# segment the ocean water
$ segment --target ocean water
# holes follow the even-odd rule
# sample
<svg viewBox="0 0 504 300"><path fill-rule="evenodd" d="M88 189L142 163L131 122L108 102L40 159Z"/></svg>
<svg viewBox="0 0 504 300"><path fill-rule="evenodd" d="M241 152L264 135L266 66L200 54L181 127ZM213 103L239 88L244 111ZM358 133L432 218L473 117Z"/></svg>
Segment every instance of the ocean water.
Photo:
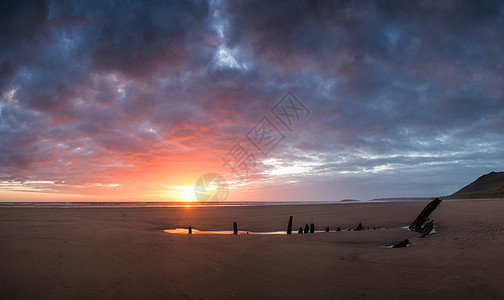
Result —
<svg viewBox="0 0 504 300"><path fill-rule="evenodd" d="M326 204L349 203L348 199L347 201L291 201L265 202L261 201L253 202L176 202L0 202L0 207L65 207L70 208L74 207L77 208L82 207L97 208L104 207L102 208L141 207L223 207L254 206L286 205ZM368 202L366 201L352 201L351 203Z"/></svg>
<svg viewBox="0 0 504 300"><path fill-rule="evenodd" d="M111 201L107 202L31 202L2 202L0 199L0 207L62 207L66 208L77 207L90 207L94 208L107 207L111 208L116 207L229 207L252 206L290 205L306 205L329 204L369 203L384 202L414 202L419 201L423 202L432 200L433 198L412 198L385 198L366 200L357 200L349 199L329 201L253 201L243 202L239 201L211 202L200 202L196 201L192 202L173 202L169 201L161 202L154 202L150 201L140 202L115 202Z"/></svg>

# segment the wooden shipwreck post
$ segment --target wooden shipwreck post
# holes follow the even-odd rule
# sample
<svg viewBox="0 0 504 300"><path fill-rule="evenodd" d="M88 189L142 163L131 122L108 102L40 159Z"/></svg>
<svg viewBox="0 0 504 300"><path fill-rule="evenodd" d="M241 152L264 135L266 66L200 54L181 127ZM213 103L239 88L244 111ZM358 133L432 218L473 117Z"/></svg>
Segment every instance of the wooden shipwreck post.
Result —
<svg viewBox="0 0 504 300"><path fill-rule="evenodd" d="M422 237L424 237L430 233L434 228L433 221L428 222L424 225L425 222L429 220L429 217L431 213L435 210L442 201L441 199L437 198L435 198L435 199L426 205L426 206L417 217L409 227L410 230L422 233Z"/></svg>
<svg viewBox="0 0 504 300"><path fill-rule="evenodd" d="M292 234L292 226L293 216L290 216L288 224L287 233L288 234Z"/></svg>

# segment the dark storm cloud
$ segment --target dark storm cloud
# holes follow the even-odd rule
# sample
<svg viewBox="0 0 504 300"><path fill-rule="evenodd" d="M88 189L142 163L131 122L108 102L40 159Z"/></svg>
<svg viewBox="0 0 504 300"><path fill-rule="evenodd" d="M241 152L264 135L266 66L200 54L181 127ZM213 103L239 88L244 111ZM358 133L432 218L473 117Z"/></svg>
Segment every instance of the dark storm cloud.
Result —
<svg viewBox="0 0 504 300"><path fill-rule="evenodd" d="M27 167L30 163L48 159L51 155L50 150L45 147L40 147L39 141L44 135L48 125L39 114L25 111L13 106L0 104L0 165L4 166Z"/></svg>
<svg viewBox="0 0 504 300"><path fill-rule="evenodd" d="M217 157L243 136L259 118L266 115L284 91L292 89L312 112L309 120L296 127L270 157L309 163L311 177L323 174L335 180L347 176L365 176L369 186L379 185L368 176L380 172L398 180L412 168L423 174L444 170L460 179L453 165L462 164L476 173L491 168L491 161L496 160L496 169L500 169L504 113L504 5L498 1L157 1L85 1L3 2L0 11L0 77L1 107L0 163L19 176L37 161L47 165L47 169L32 170L32 176L43 175L62 181L66 178L76 184L92 180L91 170L102 170L108 180L107 166L129 166L152 160L155 154L163 153L176 160L179 154L191 153L207 157ZM90 165L82 172L83 161Z"/></svg>
<svg viewBox="0 0 504 300"><path fill-rule="evenodd" d="M34 3L19 1L3 1L1 11L2 15L1 22L0 89L2 97L1 165L18 165L20 173L33 162L48 158L46 151L55 152L54 168L40 171L40 175L49 177L57 175L65 165L93 155L99 157L105 153L100 149L105 149L111 158L115 152L149 152L151 146L160 140L169 137L170 127L176 127L181 120L172 116L181 116L177 103L183 103L186 99L171 99L172 90L160 90L155 76L169 74L173 68L182 66L194 57L202 57L193 53L208 46L204 39L209 31L206 21L208 14L208 3L203 1L167 1L151 2L147 5L138 1L120 2L105 1L83 2L51 1ZM149 120L154 113L164 114L157 124L150 124ZM193 112L188 112L185 118L190 118ZM47 140L55 144L46 146Z"/></svg>
<svg viewBox="0 0 504 300"><path fill-rule="evenodd" d="M504 113L504 49L504 37L498 33L504 30L504 6L499 1L421 1L417 2L393 1L286 1L280 2L245 1L225 3L231 22L228 43L237 47L251 50L258 62L285 73L284 78L295 77L291 84L313 110L312 123L299 130L309 134L309 139L292 142L305 151L330 153L321 169L331 169L331 162L345 160L343 164L334 164L333 172L359 172L389 165L394 170L410 167L418 171L423 170L437 171L450 169L453 163L468 165L472 162L481 161L473 174L502 167L496 137L502 138L502 119ZM453 174L454 181L465 175Z"/></svg>
<svg viewBox="0 0 504 300"><path fill-rule="evenodd" d="M291 69L304 69L306 76L321 75L336 79L326 95L320 95L317 105L321 105L319 117L323 116L328 129L346 130L348 134L341 138L352 147L369 145L384 146L380 138L398 142L409 147L411 136L434 138L436 134L446 134L465 126L473 127L473 131L465 133L467 138L476 137L479 122L504 111L502 87L504 83L503 69L504 39L498 33L504 30L502 3L495 1L475 2L471 1L437 2L423 1L412 3L401 1L337 1L287 1L279 2L245 1L227 3L233 30L229 42L253 50L257 58L290 74ZM323 85L308 81L301 89L320 90ZM485 127L484 130L501 131L499 127ZM328 110L333 112L333 118L325 114Z"/></svg>
<svg viewBox="0 0 504 300"><path fill-rule="evenodd" d="M78 86L86 86L89 79L88 71L116 72L133 77L151 76L155 72L166 67L183 64L190 54L187 48L188 39L203 39L201 29L205 27L204 21L208 13L208 6L205 2L175 1L163 1L146 5L137 1L124 2L98 1L94 2L63 2L55 1L47 4L40 2L38 6L20 3L5 7L2 11L6 14L2 28L12 28L2 30L2 42L9 46L3 53L2 76L17 74L12 78L11 87L22 86L18 94L19 101L37 109L50 109L62 105L76 95ZM17 15L21 15L21 20L29 19L21 26L13 25L20 20Z"/></svg>
<svg viewBox="0 0 504 300"><path fill-rule="evenodd" d="M93 18L101 23L101 31L96 43L97 50L92 55L94 69L102 70L115 70L134 77L150 76L160 66L169 66L183 64L190 54L187 48L188 39L203 39L202 26L208 14L208 6L206 2L182 1L162 1L147 3L139 1L125 2L110 2L98 1L91 9L86 11L88 18Z"/></svg>

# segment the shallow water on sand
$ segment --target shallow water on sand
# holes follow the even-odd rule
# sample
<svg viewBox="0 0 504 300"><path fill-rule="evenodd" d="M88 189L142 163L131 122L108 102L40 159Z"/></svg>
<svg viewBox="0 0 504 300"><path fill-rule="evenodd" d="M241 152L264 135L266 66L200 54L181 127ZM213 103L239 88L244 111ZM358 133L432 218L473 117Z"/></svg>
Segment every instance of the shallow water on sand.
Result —
<svg viewBox="0 0 504 300"><path fill-rule="evenodd" d="M244 234L265 235L287 235L286 231L265 231L261 232L245 231L238 231L238 234ZM192 228L192 234L233 234L232 230L225 231L205 230L199 230ZM164 232L172 234L188 234L188 228L176 228L174 229L167 229L163 230ZM326 231L315 231L315 233L320 233ZM292 232L292 234L297 234L297 232Z"/></svg>

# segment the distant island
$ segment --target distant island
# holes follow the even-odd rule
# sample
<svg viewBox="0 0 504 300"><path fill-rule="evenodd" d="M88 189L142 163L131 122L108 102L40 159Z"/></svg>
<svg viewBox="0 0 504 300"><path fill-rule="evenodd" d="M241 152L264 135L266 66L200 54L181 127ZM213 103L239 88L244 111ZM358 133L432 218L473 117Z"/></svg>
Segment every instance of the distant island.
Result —
<svg viewBox="0 0 504 300"><path fill-rule="evenodd" d="M473 182L454 193L444 198L453 199L466 199L489 198L504 198L504 172L491 172L481 176Z"/></svg>

